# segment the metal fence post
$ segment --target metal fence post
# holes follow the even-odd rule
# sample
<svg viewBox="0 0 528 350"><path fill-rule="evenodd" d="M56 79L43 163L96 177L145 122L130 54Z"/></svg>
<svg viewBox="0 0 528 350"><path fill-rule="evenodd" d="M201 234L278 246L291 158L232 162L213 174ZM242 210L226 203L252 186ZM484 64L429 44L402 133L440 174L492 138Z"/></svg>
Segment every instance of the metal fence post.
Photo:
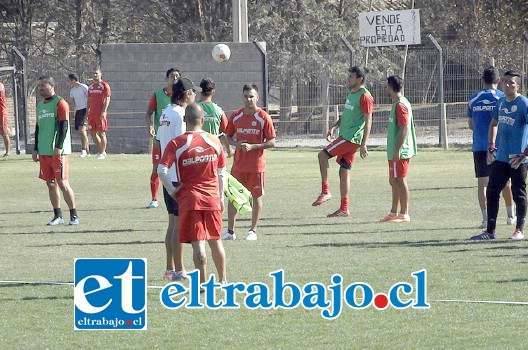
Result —
<svg viewBox="0 0 528 350"><path fill-rule="evenodd" d="M439 96L438 100L440 109L439 139L439 143L444 149L448 149L447 129L446 112L446 107L444 99L443 70L443 51L441 47L436 40L431 34L426 35L432 42L438 51L438 82Z"/></svg>
<svg viewBox="0 0 528 350"><path fill-rule="evenodd" d="M346 45L348 49L350 54L349 59L349 67L351 67L355 66L355 50L348 40L343 36L339 37L341 38L342 42Z"/></svg>

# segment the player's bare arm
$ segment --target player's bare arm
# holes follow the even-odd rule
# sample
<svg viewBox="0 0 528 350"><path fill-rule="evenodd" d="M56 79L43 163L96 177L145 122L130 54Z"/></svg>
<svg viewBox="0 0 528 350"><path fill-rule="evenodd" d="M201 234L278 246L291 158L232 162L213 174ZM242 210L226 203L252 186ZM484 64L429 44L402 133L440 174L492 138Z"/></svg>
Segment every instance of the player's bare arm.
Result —
<svg viewBox="0 0 528 350"><path fill-rule="evenodd" d="M248 152L254 150L260 150L264 149L273 148L275 145L275 137L271 139L266 141L262 143L256 144L251 144L244 142L240 145L240 149L245 152Z"/></svg>
<svg viewBox="0 0 528 350"><path fill-rule="evenodd" d="M148 131L150 136L153 137L155 136L155 132L153 122L154 110L148 109L147 110L145 117L146 126L148 127Z"/></svg>
<svg viewBox="0 0 528 350"><path fill-rule="evenodd" d="M367 143L368 138L370 135L372 123L372 113L363 113L363 117L365 121L365 125L364 129L362 142L360 146L360 154L361 158L365 158L368 154Z"/></svg>
<svg viewBox="0 0 528 350"><path fill-rule="evenodd" d="M333 126L328 129L326 137L327 141L331 142L334 133L336 129L340 127L341 120L341 116L335 123Z"/></svg>

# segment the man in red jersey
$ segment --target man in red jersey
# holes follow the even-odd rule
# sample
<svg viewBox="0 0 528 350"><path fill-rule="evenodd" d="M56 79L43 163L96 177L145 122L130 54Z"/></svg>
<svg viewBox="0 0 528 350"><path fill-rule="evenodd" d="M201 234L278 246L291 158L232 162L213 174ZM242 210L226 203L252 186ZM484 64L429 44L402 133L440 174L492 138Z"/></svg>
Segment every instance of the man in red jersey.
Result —
<svg viewBox="0 0 528 350"><path fill-rule="evenodd" d="M184 243L191 243L193 248L193 259L196 267L200 272L200 282L204 283L206 279L207 256L205 250L205 241L207 241L211 249L213 260L216 266L220 283L227 283L226 276L226 259L221 237L223 202L223 186L225 174L225 158L222 145L217 137L202 130L204 119L204 111L200 105L192 102L185 111L186 132L170 141L164 152L158 168L158 174L166 190L179 203L179 242ZM167 171L172 164L176 164L176 172L180 182L176 188L173 184Z"/></svg>
<svg viewBox="0 0 528 350"><path fill-rule="evenodd" d="M5 90L4 86L0 81L0 133L4 141L5 147L5 152L4 157L8 156L10 152L10 142L8 126L8 118L6 105L5 100Z"/></svg>
<svg viewBox="0 0 528 350"><path fill-rule="evenodd" d="M161 150L159 141L155 137L157 132L161 115L164 109L171 103L172 87L175 81L181 77L181 72L175 68L171 68L167 70L165 79L167 84L165 87L154 92L150 99L147 111L145 117L146 124L148 128L149 136L153 139L152 150L152 163L153 165L150 179L150 183L152 199L147 208L150 209L159 207L158 201L159 179L157 172L157 168L161 155Z"/></svg>
<svg viewBox="0 0 528 350"><path fill-rule="evenodd" d="M263 110L257 107L259 96L258 89L255 84L246 84L243 88L244 107L236 111L230 116L225 134L228 142L236 148L231 174L245 186L251 192L253 201L252 224L245 240L257 240L256 230L262 209L262 198L264 194L265 180L265 149L274 147L276 134L270 116ZM228 208L228 230L223 234L222 239L227 240L237 239L234 230L237 211L230 202Z"/></svg>
<svg viewBox="0 0 528 350"><path fill-rule="evenodd" d="M108 129L107 116L107 112L110 101L111 91L110 86L101 79L102 75L101 71L98 67L93 70L93 83L89 85L88 94L88 128L93 140L96 145L98 152L96 156L99 159L105 159L106 155L107 139L106 132Z"/></svg>

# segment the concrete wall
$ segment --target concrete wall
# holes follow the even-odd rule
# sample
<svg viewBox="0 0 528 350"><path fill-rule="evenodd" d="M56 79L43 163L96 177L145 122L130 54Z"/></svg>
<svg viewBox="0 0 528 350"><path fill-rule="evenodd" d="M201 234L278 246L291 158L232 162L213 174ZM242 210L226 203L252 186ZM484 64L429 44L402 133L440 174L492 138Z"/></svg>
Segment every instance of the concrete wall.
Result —
<svg viewBox="0 0 528 350"><path fill-rule="evenodd" d="M216 43L185 43L183 44L105 44L100 47L102 54L101 66L104 80L110 85L112 92L108 118L108 152L113 153L143 153L149 150L148 134L144 119L149 100L154 91L165 86L165 73L168 68L175 67L181 71L183 76L191 79L198 87L201 80L206 77L212 78L216 84L215 102L221 106L229 117L230 112L243 106L242 95L242 88L245 83L255 83L261 93L261 102L263 98L263 55L254 43L227 43L232 52L230 60L224 63L217 63L212 59L211 52Z"/></svg>

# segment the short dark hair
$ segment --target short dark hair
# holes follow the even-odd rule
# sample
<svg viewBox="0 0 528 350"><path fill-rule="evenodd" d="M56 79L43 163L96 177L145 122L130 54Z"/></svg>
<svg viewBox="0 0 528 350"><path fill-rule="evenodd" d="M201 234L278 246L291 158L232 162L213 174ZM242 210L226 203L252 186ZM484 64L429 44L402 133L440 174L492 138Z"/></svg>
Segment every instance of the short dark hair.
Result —
<svg viewBox="0 0 528 350"><path fill-rule="evenodd" d="M394 76L389 76L387 79L387 83L390 88L394 91L397 92L401 92L403 84L403 80L400 76L396 75L392 75Z"/></svg>
<svg viewBox="0 0 528 350"><path fill-rule="evenodd" d="M521 82L521 76L522 76L520 72L515 70L509 70L503 74L505 75L503 76L508 76L516 78L516 81L520 86Z"/></svg>
<svg viewBox="0 0 528 350"><path fill-rule="evenodd" d="M69 74L68 76L69 80L79 81L79 79L77 75L72 73L73 74Z"/></svg>
<svg viewBox="0 0 528 350"><path fill-rule="evenodd" d="M488 84L492 84L496 82L499 77L499 73L497 69L493 66L491 66L483 70L482 77L482 79L484 83Z"/></svg>
<svg viewBox="0 0 528 350"><path fill-rule="evenodd" d="M362 78L362 81L365 82L366 74L367 73L366 69L362 68L358 66L354 66L348 69L349 73L355 73L356 77L361 78Z"/></svg>
<svg viewBox="0 0 528 350"><path fill-rule="evenodd" d="M176 104L178 100L179 101L184 99L184 95L185 91L183 88L182 84L178 84L178 80L176 80L173 85L172 88L171 103L174 104Z"/></svg>
<svg viewBox="0 0 528 350"><path fill-rule="evenodd" d="M44 80L48 82L51 86L55 86L55 82L54 78L49 75L43 75L39 77L38 80Z"/></svg>
<svg viewBox="0 0 528 350"><path fill-rule="evenodd" d="M166 73L166 78L168 78L172 72L177 72L178 74L179 75L175 78L180 78L181 76L181 71L176 68L173 67L173 68L168 69Z"/></svg>
<svg viewBox="0 0 528 350"><path fill-rule="evenodd" d="M243 92L245 91L254 90L258 93L259 91L257 86L255 86L257 85L253 83L249 84L250 83L246 84L245 84L243 88Z"/></svg>
<svg viewBox="0 0 528 350"><path fill-rule="evenodd" d="M205 78L200 82L200 86L202 95L206 96L210 96L215 88L215 84L213 80L210 78Z"/></svg>

